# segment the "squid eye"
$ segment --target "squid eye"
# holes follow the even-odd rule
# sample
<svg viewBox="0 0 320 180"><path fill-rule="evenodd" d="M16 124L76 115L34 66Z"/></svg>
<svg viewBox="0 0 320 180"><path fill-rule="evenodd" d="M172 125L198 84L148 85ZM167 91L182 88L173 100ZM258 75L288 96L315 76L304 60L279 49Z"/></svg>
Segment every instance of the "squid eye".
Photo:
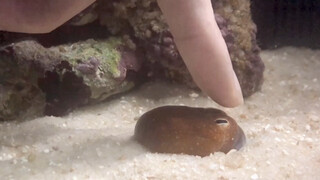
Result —
<svg viewBox="0 0 320 180"><path fill-rule="evenodd" d="M216 124L221 125L227 125L229 122L225 119L217 119L215 120Z"/></svg>

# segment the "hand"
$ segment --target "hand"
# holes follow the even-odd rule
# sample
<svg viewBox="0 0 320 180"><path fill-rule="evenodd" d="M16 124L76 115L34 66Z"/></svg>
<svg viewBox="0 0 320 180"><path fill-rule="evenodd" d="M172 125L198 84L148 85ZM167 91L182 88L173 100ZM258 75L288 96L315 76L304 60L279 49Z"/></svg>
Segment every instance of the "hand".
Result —
<svg viewBox="0 0 320 180"><path fill-rule="evenodd" d="M0 0L0 30L16 32L31 33L45 33L50 32L67 21L93 3L96 0Z"/></svg>
<svg viewBox="0 0 320 180"><path fill-rule="evenodd" d="M197 85L215 101L221 105L228 107L234 107L243 103L243 99L241 89L237 78L233 70L226 44L222 36L214 17L211 0L158 0L158 3L169 25L171 33L172 33L179 51L188 69Z"/></svg>
<svg viewBox="0 0 320 180"><path fill-rule="evenodd" d="M215 101L221 105L228 107L234 107L243 103L242 94L239 83L233 69L225 42L215 20L211 0L158 0L158 4L163 12L174 38L179 51L196 84ZM31 33L44 33L49 32L61 25L71 18L94 2L96 0L56 0L52 1L42 0L0 0L0 30Z"/></svg>

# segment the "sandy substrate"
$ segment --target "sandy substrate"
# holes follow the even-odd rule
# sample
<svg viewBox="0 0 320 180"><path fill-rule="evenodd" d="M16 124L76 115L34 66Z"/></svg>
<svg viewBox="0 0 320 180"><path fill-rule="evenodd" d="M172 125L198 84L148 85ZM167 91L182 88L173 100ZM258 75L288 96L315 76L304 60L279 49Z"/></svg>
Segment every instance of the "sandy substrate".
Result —
<svg viewBox="0 0 320 180"><path fill-rule="evenodd" d="M102 104L91 107L82 108L63 118L47 117L21 122L0 122L0 179L127 179L148 180L165 179L255 179L320 179L320 51L313 51L306 49L284 48L273 51L263 51L262 57L266 65L265 82L262 91L247 99L243 106L233 109L226 109L218 106L206 97L180 86L163 83L151 83L121 97ZM218 153L203 158L185 155L151 154L131 139L137 118L143 113L152 108L169 104L221 108L237 120L247 136L247 144L242 150L229 152L228 154Z"/></svg>

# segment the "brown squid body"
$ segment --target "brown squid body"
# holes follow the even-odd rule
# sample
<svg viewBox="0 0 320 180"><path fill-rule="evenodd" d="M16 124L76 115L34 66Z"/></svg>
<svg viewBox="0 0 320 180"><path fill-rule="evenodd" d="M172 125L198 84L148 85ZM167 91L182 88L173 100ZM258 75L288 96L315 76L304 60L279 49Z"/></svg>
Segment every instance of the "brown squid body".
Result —
<svg viewBox="0 0 320 180"><path fill-rule="evenodd" d="M232 149L236 149L238 150L245 144L246 140L243 130L239 127L235 121L224 112L220 110L211 108L196 108L184 106L162 106L164 107L159 107L147 112L141 116L136 125L135 129L134 138L141 144L152 152L165 153L185 154L202 156L206 156L218 151L226 153Z"/></svg>

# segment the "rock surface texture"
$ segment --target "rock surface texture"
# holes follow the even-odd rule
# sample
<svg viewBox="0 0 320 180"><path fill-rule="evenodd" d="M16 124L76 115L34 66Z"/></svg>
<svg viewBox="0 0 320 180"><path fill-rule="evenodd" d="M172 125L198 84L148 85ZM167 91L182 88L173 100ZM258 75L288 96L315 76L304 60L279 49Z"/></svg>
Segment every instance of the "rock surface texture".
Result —
<svg viewBox="0 0 320 180"><path fill-rule="evenodd" d="M138 71L140 65L134 52L124 44L121 38L109 38L111 39L95 41L91 39L84 41L47 48L32 40L26 40L3 47L0 51L0 119L14 119L21 116L26 117L41 115L40 114L61 116L79 106L94 102L99 102L114 94L126 91L134 86L134 82L125 79L127 70L131 70Z"/></svg>

